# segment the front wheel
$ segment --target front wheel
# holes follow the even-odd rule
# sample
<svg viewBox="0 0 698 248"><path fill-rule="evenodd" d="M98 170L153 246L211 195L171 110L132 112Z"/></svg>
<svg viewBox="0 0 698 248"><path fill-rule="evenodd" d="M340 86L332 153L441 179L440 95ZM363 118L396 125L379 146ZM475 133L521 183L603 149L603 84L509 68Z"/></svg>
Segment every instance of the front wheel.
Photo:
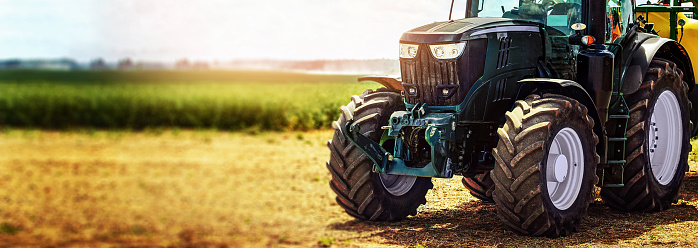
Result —
<svg viewBox="0 0 698 248"><path fill-rule="evenodd" d="M358 148L344 136L343 129L347 121L353 119L360 128L363 135L377 142L379 141L383 132L381 126L386 125L391 114L395 111L405 109L399 93L383 89L376 91L368 90L359 96L353 96L351 101L348 105L341 108L342 113L338 120L332 124L335 130L333 138L328 144L330 151L330 159L326 165L332 175L330 186L337 196L336 201L350 215L361 220L384 221L403 220L409 215L416 215L418 206L426 203L425 195L433 186L430 178L383 174L374 172L374 163ZM383 146L390 146L391 142L386 142Z"/></svg>
<svg viewBox="0 0 698 248"><path fill-rule="evenodd" d="M577 230L580 222L585 217L589 203L593 200L592 193L594 184L599 180L594 172L599 159L595 148L599 139L593 131L594 121L587 113L587 108L574 99L554 94L546 94L541 97L533 94L522 101L517 101L513 110L506 113L506 124L498 130L500 139L494 151L496 165L492 172L492 179L495 184L494 199L497 205L498 214L510 229L518 233L526 235L559 237L568 235Z"/></svg>

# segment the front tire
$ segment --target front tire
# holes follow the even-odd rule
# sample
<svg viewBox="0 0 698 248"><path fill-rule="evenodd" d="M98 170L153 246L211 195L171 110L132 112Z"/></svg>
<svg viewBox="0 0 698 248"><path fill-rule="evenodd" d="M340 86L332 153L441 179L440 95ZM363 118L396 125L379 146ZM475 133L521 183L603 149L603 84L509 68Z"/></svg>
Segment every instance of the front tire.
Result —
<svg viewBox="0 0 698 248"><path fill-rule="evenodd" d="M353 96L351 101L348 105L341 108L342 113L338 120L332 123L335 130L333 139L327 143L331 153L330 159L326 165L332 176L330 186L337 196L336 201L348 214L358 219L376 221L391 221L404 219L409 215L416 215L418 206L426 203L425 195L433 186L431 178L382 174L374 172L374 164L365 154L346 138L343 132L343 128L348 120L355 120L355 124L359 125L362 134L378 143L383 132L381 126L386 125L391 114L395 111L404 109L399 92L382 89L376 91L368 90L359 96Z"/></svg>
<svg viewBox="0 0 698 248"><path fill-rule="evenodd" d="M688 154L691 150L689 115L691 106L686 93L688 88L687 84L682 81L683 74L677 67L675 63L661 59L653 59L640 87L636 92L627 97L630 108L630 117L626 134L626 163L624 171L624 187L618 188L603 188L600 195L606 204L616 209L624 211L661 211L668 208L672 203L677 201L678 192L688 165Z"/></svg>
<svg viewBox="0 0 698 248"><path fill-rule="evenodd" d="M500 139L494 151L496 165L492 172L492 179L496 185L493 197L497 205L498 214L510 229L518 233L526 235L558 237L568 235L577 230L581 220L586 217L588 206L592 200L593 185L599 181L594 171L600 159L595 148L598 142L598 138L593 131L594 121L587 113L587 108L574 99L558 95L546 94L541 97L533 94L522 101L517 101L513 110L506 113L506 124L498 130Z"/></svg>

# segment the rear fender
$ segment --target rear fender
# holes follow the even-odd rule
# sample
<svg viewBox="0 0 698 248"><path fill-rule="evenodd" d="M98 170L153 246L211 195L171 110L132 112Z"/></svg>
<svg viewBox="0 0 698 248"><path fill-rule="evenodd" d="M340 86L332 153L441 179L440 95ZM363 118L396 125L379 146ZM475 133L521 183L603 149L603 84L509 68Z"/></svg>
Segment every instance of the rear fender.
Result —
<svg viewBox="0 0 698 248"><path fill-rule="evenodd" d="M688 84L689 89L688 96L691 103L698 103L698 90L694 90L696 81L691 61L684 47L675 41L669 39L653 37L645 40L634 53L633 57L624 75L621 92L628 94L634 93L639 88L648 69L651 60L655 58L661 58L669 60L677 64L684 74L683 80ZM694 137L698 135L698 107L691 108L691 115L690 119L692 123L691 137Z"/></svg>
<svg viewBox="0 0 698 248"><path fill-rule="evenodd" d="M693 68L691 61L684 47L675 41L665 38L653 37L645 40L634 52L631 60L623 76L621 92L625 94L632 94L639 88L653 58L661 58L669 60L677 64L684 74L683 80L687 82L690 91L692 91L695 85L695 80Z"/></svg>

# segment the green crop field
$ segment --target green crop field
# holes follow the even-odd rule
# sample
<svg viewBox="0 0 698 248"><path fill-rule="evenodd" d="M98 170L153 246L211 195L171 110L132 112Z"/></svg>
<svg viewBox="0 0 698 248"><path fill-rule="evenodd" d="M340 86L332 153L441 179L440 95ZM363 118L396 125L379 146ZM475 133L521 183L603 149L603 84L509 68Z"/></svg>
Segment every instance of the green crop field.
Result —
<svg viewBox="0 0 698 248"><path fill-rule="evenodd" d="M137 130L147 128L207 128L225 130L305 130L329 127L339 114L339 108L347 103L352 95L359 94L366 89L379 87L377 83L357 83L357 76L337 75L318 75L282 72L220 71L54 71L10 70L0 72L0 125L6 127L18 127L62 130L76 128L117 129Z"/></svg>

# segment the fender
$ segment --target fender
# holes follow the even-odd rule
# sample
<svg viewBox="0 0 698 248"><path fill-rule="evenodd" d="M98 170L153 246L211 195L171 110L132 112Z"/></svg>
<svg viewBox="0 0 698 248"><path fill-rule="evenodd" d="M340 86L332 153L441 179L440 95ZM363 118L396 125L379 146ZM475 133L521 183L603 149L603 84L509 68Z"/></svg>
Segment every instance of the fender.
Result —
<svg viewBox="0 0 698 248"><path fill-rule="evenodd" d="M588 109L588 113L594 120L594 131L599 138L604 137L603 128L604 122L601 121L596 106L588 92L578 83L574 81L561 79L539 78L530 78L518 81L517 83L520 84L530 85L532 87L519 87L519 91L517 95L517 100L521 100L531 94L538 94L551 93L566 96L574 99L585 105ZM602 141L597 146L597 151L599 155L605 154L605 145Z"/></svg>
<svg viewBox="0 0 698 248"><path fill-rule="evenodd" d="M359 83L360 82L367 81L373 81L378 83L384 86L389 89L392 89L402 91L403 89L401 80L398 78L387 76L365 76L363 77L358 78Z"/></svg>
<svg viewBox="0 0 698 248"><path fill-rule="evenodd" d="M639 88L651 62L653 58L663 58L675 62L680 69L684 72L684 76L683 80L686 81L689 87L689 92L692 91L695 85L695 80L693 68L691 61L685 49L680 44L673 40L664 38L654 37L644 39L634 52L626 70L623 75L621 92L625 94L632 94Z"/></svg>

